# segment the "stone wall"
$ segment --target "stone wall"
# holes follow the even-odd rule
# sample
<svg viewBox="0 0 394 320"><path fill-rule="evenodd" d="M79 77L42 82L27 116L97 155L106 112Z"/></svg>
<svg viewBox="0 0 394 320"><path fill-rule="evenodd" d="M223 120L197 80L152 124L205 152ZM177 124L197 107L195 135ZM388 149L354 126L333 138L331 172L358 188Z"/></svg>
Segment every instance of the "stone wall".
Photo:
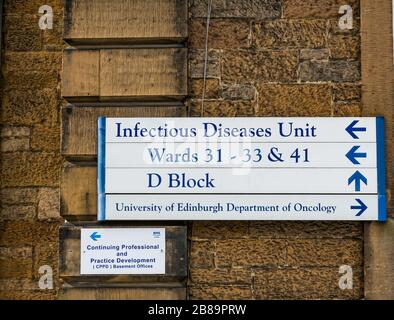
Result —
<svg viewBox="0 0 394 320"><path fill-rule="evenodd" d="M361 114L360 71L359 1L346 0L354 9L354 29L345 31L338 29L338 10L342 0L214 0L209 37L208 77L206 84L206 100L203 113L201 109L205 36L206 0L190 0L189 47L189 107L191 116L355 116ZM46 0L45 4L52 6L55 15L53 30L41 31L38 27L38 7L44 3L38 0L5 0L4 16L2 72L1 125L0 298L55 299L60 284L57 275L59 211L59 173L64 161L60 155L60 80L62 40L62 0ZM363 297L363 225L359 223L328 222L198 222L190 223L189 233L190 255L189 297L193 299L210 298L235 299L328 298L359 299ZM42 264L53 267L55 281L53 290L38 290L39 268ZM339 290L339 266L346 264L354 268L353 290Z"/></svg>
<svg viewBox="0 0 394 320"><path fill-rule="evenodd" d="M44 2L37 0L5 0L4 4L3 21L3 40L1 94L1 159L0 174L1 178L0 249L0 299L56 299L59 282L57 278L58 242L58 226L61 222L59 211L59 175L62 162L60 155L60 118L59 113L62 101L60 98L59 85L63 46L62 39L62 17L63 9L62 0L48 0ZM38 25L39 17L38 8L44 4L52 6L54 13L54 30L41 31ZM54 270L54 290L40 290L38 284L40 278L39 267L47 264Z"/></svg>
<svg viewBox="0 0 394 320"><path fill-rule="evenodd" d="M207 4L207 0L190 0L189 41L190 54L189 61L189 103L191 116L357 116L361 115L359 1L345 1L353 7L354 18L352 30L341 30L338 26L339 15L338 11L343 2L335 0L274 0L250 1L213 0L208 46L209 50L204 110L201 109ZM361 223L326 222L193 222L190 226L190 263L189 294L191 299L235 299L330 298L359 299L363 297L363 231ZM350 265L353 270L353 290L341 290L338 285L340 265Z"/></svg>

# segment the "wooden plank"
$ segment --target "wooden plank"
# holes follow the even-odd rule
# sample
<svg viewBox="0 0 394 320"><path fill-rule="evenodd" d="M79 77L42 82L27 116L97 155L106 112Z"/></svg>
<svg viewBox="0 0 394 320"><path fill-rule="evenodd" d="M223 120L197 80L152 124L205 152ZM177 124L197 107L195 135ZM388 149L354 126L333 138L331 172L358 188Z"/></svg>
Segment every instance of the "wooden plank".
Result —
<svg viewBox="0 0 394 320"><path fill-rule="evenodd" d="M69 221L80 220L97 220L97 173L96 164L89 164L81 163L77 165L69 163L65 163L61 177L60 192L61 196L60 203L60 208L62 216Z"/></svg>
<svg viewBox="0 0 394 320"><path fill-rule="evenodd" d="M97 154L97 119L100 116L115 117L178 117L187 116L186 107L182 106L144 106L122 107L115 107L111 106L105 107L77 107L69 106L63 109L62 116L62 154L68 158L73 159L95 159Z"/></svg>
<svg viewBox="0 0 394 320"><path fill-rule="evenodd" d="M393 161L393 62L392 31L392 2L388 0L361 0L361 60L362 82L362 102L363 116L378 115L384 116L386 133L385 139L386 143L386 169L388 209L389 220L384 224L376 223L365 224L364 250L365 280L365 299L394 299L393 267L394 263L393 236L394 229L393 224L393 200L392 196L393 186L393 173L392 169Z"/></svg>
<svg viewBox="0 0 394 320"><path fill-rule="evenodd" d="M103 0L66 0L64 26L64 39L71 44L88 43L165 43L182 42L187 38L188 1L184 0L117 0L113 1Z"/></svg>
<svg viewBox="0 0 394 320"><path fill-rule="evenodd" d="M64 50L63 57L62 88L62 96L67 99L74 97L79 97L79 100L90 100L94 101L98 99L99 93L99 61L100 55L98 50Z"/></svg>
<svg viewBox="0 0 394 320"><path fill-rule="evenodd" d="M161 101L165 100L172 101L181 101L187 94L187 48L152 48L148 49L136 48L122 49L111 49L81 50L69 49L64 51L62 85L62 96L70 102L87 101Z"/></svg>
<svg viewBox="0 0 394 320"><path fill-rule="evenodd" d="M77 226L68 223L60 227L59 232L59 270L60 276L69 283L75 282L88 283L121 283L125 282L129 283L146 282L170 282L183 281L187 275L187 230L186 226L165 226L166 232L166 264L165 268L166 272L164 275L80 275L80 231L82 227L90 227L101 228L109 227L94 223L85 223ZM119 228L135 228L135 225L129 226L123 224L115 227Z"/></svg>
<svg viewBox="0 0 394 320"><path fill-rule="evenodd" d="M59 290L58 299L63 300L186 300L186 287L177 287L173 288L159 287L106 287L99 288L95 287L91 288L85 287L76 287L64 286Z"/></svg>
<svg viewBox="0 0 394 320"><path fill-rule="evenodd" d="M141 100L151 100L167 98L167 99L180 100L184 98L187 94L187 49L183 48L159 48L154 49L116 49L100 50L100 99L104 101L116 99L119 100L132 100L136 99Z"/></svg>

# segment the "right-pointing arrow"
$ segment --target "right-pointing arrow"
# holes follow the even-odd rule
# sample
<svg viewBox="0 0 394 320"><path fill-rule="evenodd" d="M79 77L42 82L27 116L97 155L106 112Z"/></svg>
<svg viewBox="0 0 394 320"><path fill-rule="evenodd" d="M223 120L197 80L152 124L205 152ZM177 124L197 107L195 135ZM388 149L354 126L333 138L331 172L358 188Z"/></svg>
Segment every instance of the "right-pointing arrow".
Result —
<svg viewBox="0 0 394 320"><path fill-rule="evenodd" d="M359 210L359 211L356 215L356 216L360 216L365 212L368 207L365 204L361 199L355 199L359 205L354 205L350 207L353 210Z"/></svg>
<svg viewBox="0 0 394 320"><path fill-rule="evenodd" d="M361 188L361 182L362 182L366 185L368 184L368 180L367 179L362 173L357 170L352 176L348 178L348 185L349 185L354 182L356 192L360 192Z"/></svg>

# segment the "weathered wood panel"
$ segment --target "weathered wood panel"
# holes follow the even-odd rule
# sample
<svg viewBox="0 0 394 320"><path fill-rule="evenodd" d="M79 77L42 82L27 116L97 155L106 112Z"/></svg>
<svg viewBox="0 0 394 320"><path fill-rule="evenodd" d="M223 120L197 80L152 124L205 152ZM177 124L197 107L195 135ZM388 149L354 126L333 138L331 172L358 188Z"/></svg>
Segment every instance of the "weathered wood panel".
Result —
<svg viewBox="0 0 394 320"><path fill-rule="evenodd" d="M182 42L187 36L188 0L114 0L110 1L106 0L66 0L66 6L64 24L64 39L71 44L86 43L161 43Z"/></svg>
<svg viewBox="0 0 394 320"><path fill-rule="evenodd" d="M59 291L58 299L63 300L186 300L186 287L150 287L99 287L101 288L93 287L89 288L79 287L64 286Z"/></svg>
<svg viewBox="0 0 394 320"><path fill-rule="evenodd" d="M182 100L187 94L187 48L154 48L148 49L124 48L118 49L76 50L72 49L64 50L62 86L62 96L70 102L81 101L139 101L144 100L149 101L166 100L175 101Z"/></svg>
<svg viewBox="0 0 394 320"><path fill-rule="evenodd" d="M183 48L158 48L154 49L109 49L100 51L100 99L103 101L111 99L114 97L120 100L131 99L157 99L165 97L176 100L184 98L187 94L187 49Z"/></svg>
<svg viewBox="0 0 394 320"><path fill-rule="evenodd" d="M73 159L95 159L97 155L97 120L99 116L114 117L181 117L186 116L186 107L182 106L143 106L121 107L77 107L69 106L63 109L62 116L62 154L67 157Z"/></svg>
<svg viewBox="0 0 394 320"><path fill-rule="evenodd" d="M62 86L62 96L66 98L79 97L79 100L97 100L99 95L99 62L100 54L98 50L64 50L63 57Z"/></svg>
<svg viewBox="0 0 394 320"><path fill-rule="evenodd" d="M365 281L365 299L394 299L394 281L393 276L394 254L393 236L394 232L393 211L393 199L392 195L393 189L393 120L393 58L392 35L392 2L388 0L361 0L361 54L362 88L362 102L363 116L379 115L384 116L386 133L385 138L386 144L385 157L387 170L386 175L387 183L388 215L390 217L386 223L365 223L364 249Z"/></svg>
<svg viewBox="0 0 394 320"><path fill-rule="evenodd" d="M97 171L96 164L80 163L78 165L67 163L64 167L61 177L60 190L60 210L63 217L70 221L77 220L97 220Z"/></svg>
<svg viewBox="0 0 394 320"><path fill-rule="evenodd" d="M59 228L59 272L61 277L69 283L74 282L90 283L94 282L101 283L119 283L128 282L132 283L141 282L153 282L164 281L169 282L182 281L187 275L187 230L185 226L165 226L166 232L166 250L165 265L166 274L162 275L80 275L80 231L83 226L78 226L67 223ZM103 228L108 227L94 223L88 224L84 223L83 227ZM111 227L124 228L134 228L137 226L128 226L124 225L111 226Z"/></svg>

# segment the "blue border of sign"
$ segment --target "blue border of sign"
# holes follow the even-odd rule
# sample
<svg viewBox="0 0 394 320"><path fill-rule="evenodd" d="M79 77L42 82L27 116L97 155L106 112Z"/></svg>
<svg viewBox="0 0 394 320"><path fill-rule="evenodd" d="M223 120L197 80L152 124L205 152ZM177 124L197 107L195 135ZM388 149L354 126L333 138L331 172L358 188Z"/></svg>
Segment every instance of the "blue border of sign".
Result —
<svg viewBox="0 0 394 320"><path fill-rule="evenodd" d="M98 156L97 178L98 206L97 204L98 216L98 221L105 221L105 189L105 161L106 129L106 117L98 117L98 142L97 146L98 151L97 158Z"/></svg>
<svg viewBox="0 0 394 320"><path fill-rule="evenodd" d="M376 137L377 159L377 174L378 196L378 221L387 221L386 200L386 180L385 157L385 151L384 128L384 118L381 116L376 117Z"/></svg>

